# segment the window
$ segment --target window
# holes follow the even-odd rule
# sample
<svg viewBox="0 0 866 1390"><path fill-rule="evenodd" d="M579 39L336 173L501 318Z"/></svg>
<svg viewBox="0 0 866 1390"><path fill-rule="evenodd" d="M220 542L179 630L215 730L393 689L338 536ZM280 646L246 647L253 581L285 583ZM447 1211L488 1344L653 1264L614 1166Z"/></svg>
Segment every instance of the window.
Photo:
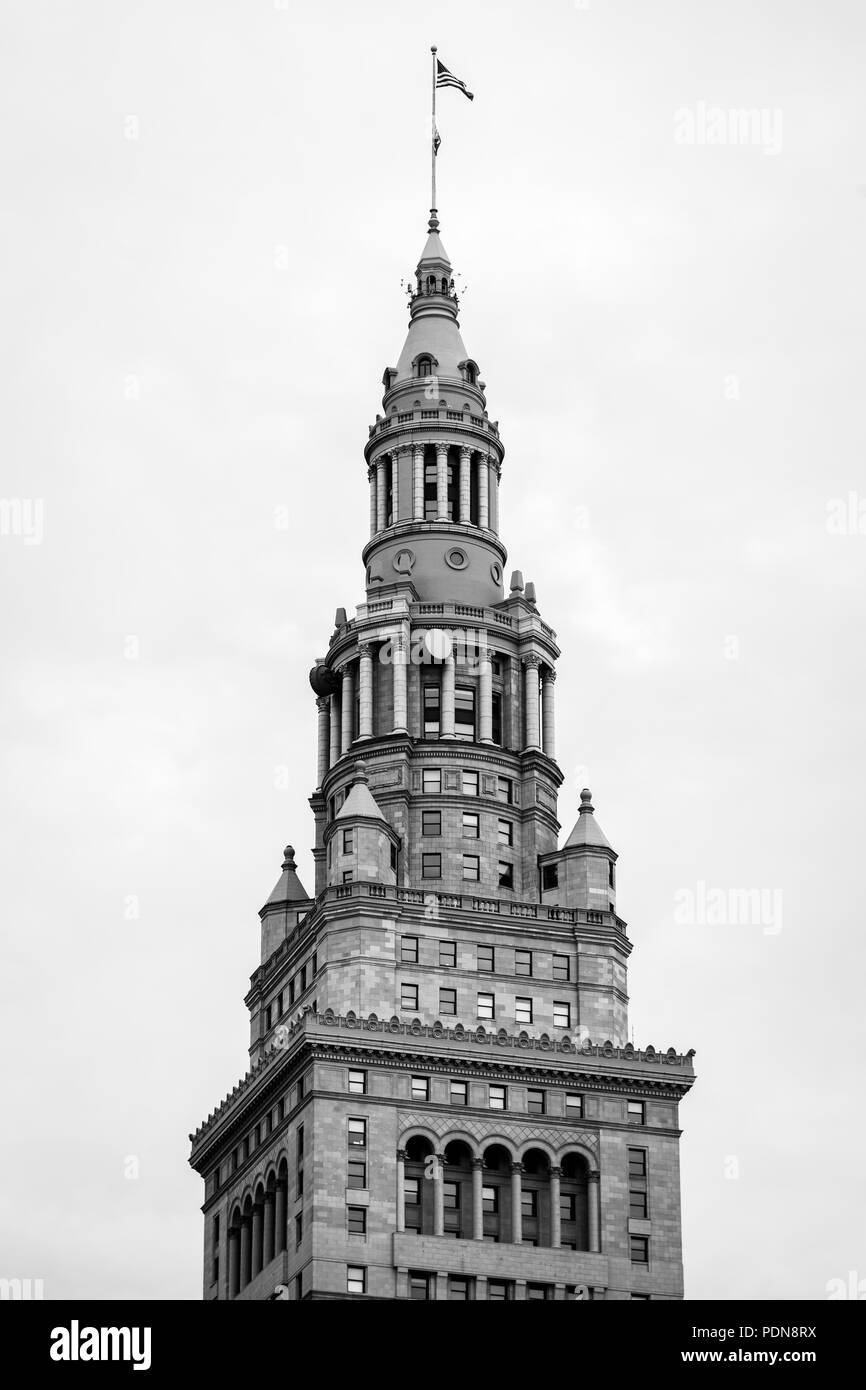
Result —
<svg viewBox="0 0 866 1390"><path fill-rule="evenodd" d="M456 967L456 943L448 941L439 941L439 963L440 967Z"/></svg>
<svg viewBox="0 0 866 1390"><path fill-rule="evenodd" d="M418 1007L418 986L409 984L401 984L401 1008L405 1010L412 1010L417 1011Z"/></svg>
<svg viewBox="0 0 866 1390"><path fill-rule="evenodd" d="M404 1200L406 1205L421 1205L420 1179L415 1177L406 1177L404 1180Z"/></svg>
<svg viewBox="0 0 866 1390"><path fill-rule="evenodd" d="M628 1148L629 1199L629 1217L646 1220L648 1214L647 1155L644 1149Z"/></svg>
<svg viewBox="0 0 866 1390"><path fill-rule="evenodd" d="M428 811L426 810L422 812L422 834L426 837L437 837L441 836L441 812L437 811Z"/></svg>
<svg viewBox="0 0 866 1390"><path fill-rule="evenodd" d="M367 1227L367 1209L363 1207L349 1206L347 1210L348 1226L348 1234L365 1236Z"/></svg>
<svg viewBox="0 0 866 1390"><path fill-rule="evenodd" d="M366 1147L367 1141L367 1121L362 1118L349 1118L348 1123L348 1142L351 1147Z"/></svg>
<svg viewBox="0 0 866 1390"><path fill-rule="evenodd" d="M570 964L568 956L554 954L553 959L553 976L554 980L568 981L570 978Z"/></svg>
<svg viewBox="0 0 866 1390"><path fill-rule="evenodd" d="M515 951L515 974L525 976L532 976L532 953L528 950L519 949Z"/></svg>
<svg viewBox="0 0 866 1390"><path fill-rule="evenodd" d="M609 860L608 869L609 886L615 889L615 867L613 862Z"/></svg>
<svg viewBox="0 0 866 1390"><path fill-rule="evenodd" d="M284 991L281 991L277 999L277 1017L280 1018L284 1015Z"/></svg>
<svg viewBox="0 0 866 1390"><path fill-rule="evenodd" d="M510 1301L514 1299L513 1284L511 1281L488 1280L488 1301Z"/></svg>
<svg viewBox="0 0 866 1390"><path fill-rule="evenodd" d="M290 980L289 987L289 1002L291 1006L294 1003L296 992L295 978L294 977Z"/></svg>
<svg viewBox="0 0 866 1390"><path fill-rule="evenodd" d="M512 779L501 776L497 780L497 798L508 804L513 804L513 784Z"/></svg>
<svg viewBox="0 0 866 1390"><path fill-rule="evenodd" d="M353 852L354 845L353 842L354 833L353 829L347 829L343 831L343 853L348 854Z"/></svg>
<svg viewBox="0 0 866 1390"><path fill-rule="evenodd" d="M435 521L438 514L437 491L437 476L438 472L436 459L431 460L425 463L424 510L424 520L429 521Z"/></svg>
<svg viewBox="0 0 866 1390"><path fill-rule="evenodd" d="M362 1294L366 1293L366 1268L358 1266L347 1266L347 1292L351 1294Z"/></svg>
<svg viewBox="0 0 866 1390"><path fill-rule="evenodd" d="M492 739L495 744L502 746L502 696L500 692L494 691L492 695Z"/></svg>
<svg viewBox="0 0 866 1390"><path fill-rule="evenodd" d="M507 1087L500 1085L489 1085L489 1108L496 1110L505 1110L507 1098Z"/></svg>
<svg viewBox="0 0 866 1390"><path fill-rule="evenodd" d="M582 1119L584 1112L583 1096L575 1093L567 1093L566 1098L566 1116L571 1119Z"/></svg>
<svg viewBox="0 0 866 1390"><path fill-rule="evenodd" d="M451 1275L448 1282L448 1300L463 1301L471 1301L474 1297L474 1279Z"/></svg>
<svg viewBox="0 0 866 1390"><path fill-rule="evenodd" d="M545 892L554 890L558 888L558 864L548 864L542 866L542 891Z"/></svg>
<svg viewBox="0 0 866 1390"><path fill-rule="evenodd" d="M303 1236L303 1216L301 1212L295 1216L295 1236L296 1248L301 1245Z"/></svg>
<svg viewBox="0 0 866 1390"><path fill-rule="evenodd" d="M477 969L480 971L492 972L494 969L494 947L485 945L479 945L477 949Z"/></svg>
<svg viewBox="0 0 866 1390"><path fill-rule="evenodd" d="M629 1123L641 1125L645 1125L645 1103L641 1101L629 1100L627 1106L627 1117Z"/></svg>
<svg viewBox="0 0 866 1390"><path fill-rule="evenodd" d="M515 1001L515 1019L517 1023L532 1023L533 1019L533 1007L531 998L519 997Z"/></svg>
<svg viewBox="0 0 866 1390"><path fill-rule="evenodd" d="M401 961L405 962L414 963L418 963L418 938L411 936L401 936Z"/></svg>
<svg viewBox="0 0 866 1390"><path fill-rule="evenodd" d="M533 1219L538 1217L538 1194L537 1190L523 1188L521 1195L522 1214L524 1219Z"/></svg>
<svg viewBox="0 0 866 1390"><path fill-rule="evenodd" d="M464 795L478 796L479 792L479 775L477 771L464 770L462 774L462 791Z"/></svg>
<svg viewBox="0 0 866 1390"><path fill-rule="evenodd" d="M440 693L439 686L434 684L425 684L423 688L423 702L424 738L438 738L440 733Z"/></svg>
<svg viewBox="0 0 866 1390"><path fill-rule="evenodd" d="M413 1101L429 1101L429 1078L413 1076L411 1082L411 1093Z"/></svg>
<svg viewBox="0 0 866 1390"><path fill-rule="evenodd" d="M490 1214L498 1214L499 1210L499 1187L491 1185L482 1187L482 1202L483 1212Z"/></svg>
<svg viewBox="0 0 866 1390"><path fill-rule="evenodd" d="M480 858L477 856L467 855L463 854L463 871L462 876L464 881L479 881L480 877Z"/></svg>
<svg viewBox="0 0 866 1390"><path fill-rule="evenodd" d="M475 738L475 690L471 688L463 688L457 687L455 691L455 738L459 741L473 742Z"/></svg>
<svg viewBox="0 0 866 1390"><path fill-rule="evenodd" d="M498 821L498 840L501 846L513 847L513 822L500 818Z"/></svg>
<svg viewBox="0 0 866 1390"><path fill-rule="evenodd" d="M426 1300L430 1300L430 1295L429 1274L421 1272L409 1272L409 1294L410 1300L422 1301Z"/></svg>
<svg viewBox="0 0 866 1390"><path fill-rule="evenodd" d="M353 881L353 870L344 870L342 874L342 881L344 884ZM302 991L304 986L302 984Z"/></svg>
<svg viewBox="0 0 866 1390"><path fill-rule="evenodd" d="M576 1197L572 1194L560 1195L560 1214L562 1222L574 1222L576 1219Z"/></svg>
<svg viewBox="0 0 866 1390"><path fill-rule="evenodd" d="M296 1276L294 1281L295 1299L299 1301L303 1298L303 1271Z"/></svg>
<svg viewBox="0 0 866 1390"><path fill-rule="evenodd" d="M537 1089L529 1089L527 1092L527 1107L528 1113L532 1114L543 1115L545 1112L545 1091Z"/></svg>
<svg viewBox="0 0 866 1390"><path fill-rule="evenodd" d="M526 1288L526 1300L540 1300L549 1301L553 1296L553 1289L548 1285L527 1283Z"/></svg>
<svg viewBox="0 0 866 1390"><path fill-rule="evenodd" d="M651 1301L651 1294L630 1292L630 1301Z"/></svg>
<svg viewBox="0 0 866 1390"><path fill-rule="evenodd" d="M465 1106L468 1104L468 1083L463 1081L454 1081L452 1080L450 1084L450 1102L452 1105Z"/></svg>
<svg viewBox="0 0 866 1390"><path fill-rule="evenodd" d="M479 814L470 812L463 812L462 817L462 832L463 838L478 839L480 836L480 818Z"/></svg>
<svg viewBox="0 0 866 1390"><path fill-rule="evenodd" d="M422 853L422 877L425 879L437 879L441 878L441 853Z"/></svg>
<svg viewBox="0 0 866 1390"><path fill-rule="evenodd" d="M358 1159L349 1159L347 1167L347 1187L350 1189L366 1189L367 1184L366 1175L366 1161Z"/></svg>
<svg viewBox="0 0 866 1390"><path fill-rule="evenodd" d="M396 846L392 844L390 847L390 867L396 874L398 863L398 851Z"/></svg>
<svg viewBox="0 0 866 1390"><path fill-rule="evenodd" d="M477 1017L484 1019L494 1019L495 1015L495 998L493 994L487 993L478 993L477 998Z"/></svg>
<svg viewBox="0 0 866 1390"><path fill-rule="evenodd" d="M453 988L440 988L439 993L439 1011L441 1016L452 1015L456 1015L457 1011L457 991Z"/></svg>
<svg viewBox="0 0 866 1390"><path fill-rule="evenodd" d="M454 1210L459 1209L460 1203L459 1183L452 1181L443 1181L443 1205L445 1209Z"/></svg>
<svg viewBox="0 0 866 1390"><path fill-rule="evenodd" d="M363 1070L349 1070L348 1075L348 1088L350 1092L361 1094L366 1094L367 1088L367 1073Z"/></svg>
<svg viewBox="0 0 866 1390"><path fill-rule="evenodd" d="M428 769L423 769L422 776L422 789L424 793L437 793L441 791L441 769Z"/></svg>
<svg viewBox="0 0 866 1390"><path fill-rule="evenodd" d="M630 1257L631 1263L648 1265L649 1261L649 1241L648 1237L631 1235L630 1240Z"/></svg>
<svg viewBox="0 0 866 1390"><path fill-rule="evenodd" d="M513 888L513 865L509 862L503 861L499 861L498 866L498 883L500 887L509 888Z"/></svg>
<svg viewBox="0 0 866 1390"><path fill-rule="evenodd" d="M553 1023L555 1028L570 1028L571 1006L567 1003L555 1001L553 1007Z"/></svg>
<svg viewBox="0 0 866 1390"><path fill-rule="evenodd" d="M419 378L424 378L432 375L432 359L427 356L421 356L418 361L417 371Z"/></svg>
<svg viewBox="0 0 866 1390"><path fill-rule="evenodd" d="M270 1004L266 1007L265 1014L265 1031L271 1030L272 1024L272 1007Z"/></svg>

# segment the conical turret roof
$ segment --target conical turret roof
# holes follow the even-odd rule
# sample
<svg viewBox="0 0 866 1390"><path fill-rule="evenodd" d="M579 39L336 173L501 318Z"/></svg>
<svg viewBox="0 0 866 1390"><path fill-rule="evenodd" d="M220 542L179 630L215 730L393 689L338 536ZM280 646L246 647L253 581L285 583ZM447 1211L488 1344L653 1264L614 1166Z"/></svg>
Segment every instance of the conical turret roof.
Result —
<svg viewBox="0 0 866 1390"><path fill-rule="evenodd" d="M336 816L335 820L363 817L370 819L378 819L387 825L388 823L369 788L365 763L359 762L356 766L356 779L345 801Z"/></svg>
<svg viewBox="0 0 866 1390"><path fill-rule="evenodd" d="M609 842L595 819L590 790L585 787L581 793L581 802L577 821L566 843L565 848L584 847L595 847L607 849L612 849Z"/></svg>
<svg viewBox="0 0 866 1390"><path fill-rule="evenodd" d="M267 901L264 908L290 903L309 901L309 896L298 878L294 856L294 848L288 844L285 848L281 875Z"/></svg>

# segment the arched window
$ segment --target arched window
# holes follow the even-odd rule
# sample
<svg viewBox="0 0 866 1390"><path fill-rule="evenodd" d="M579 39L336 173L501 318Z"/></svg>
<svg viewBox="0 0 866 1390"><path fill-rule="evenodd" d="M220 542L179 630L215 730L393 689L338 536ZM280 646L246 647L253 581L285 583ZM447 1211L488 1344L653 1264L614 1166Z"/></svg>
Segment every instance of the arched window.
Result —
<svg viewBox="0 0 866 1390"><path fill-rule="evenodd" d="M428 356L423 356L418 359L418 365L417 369L419 377L424 378L433 375L432 364L432 359Z"/></svg>
<svg viewBox="0 0 866 1390"><path fill-rule="evenodd" d="M441 289L443 294L448 294L448 281L446 277L443 277L441 283Z"/></svg>
<svg viewBox="0 0 866 1390"><path fill-rule="evenodd" d="M474 364L468 363L465 370L466 372L466 379L469 384L475 385L477 378L477 369Z"/></svg>
<svg viewBox="0 0 866 1390"><path fill-rule="evenodd" d="M457 1238L472 1239L472 1154L464 1141L456 1140L448 1144L444 1154L445 1160L443 1198L445 1234L454 1234Z"/></svg>
<svg viewBox="0 0 866 1390"><path fill-rule="evenodd" d="M425 1179L431 1170L429 1162L433 1154L433 1147L429 1140L422 1136L413 1136L406 1145L404 1185L405 1230L432 1235L434 1228L434 1191L435 1183Z"/></svg>
<svg viewBox="0 0 866 1390"><path fill-rule="evenodd" d="M588 1251L588 1164L582 1156L570 1152L562 1159L560 1193L561 1225L561 1247Z"/></svg>
<svg viewBox="0 0 866 1390"><path fill-rule="evenodd" d="M436 276L431 274L427 278L427 289L428 293L435 293L436 287Z"/></svg>
<svg viewBox="0 0 866 1390"><path fill-rule="evenodd" d="M483 1219L483 1239L487 1242L509 1242L511 1227L511 1155L500 1145L493 1144L485 1150L482 1195Z"/></svg>

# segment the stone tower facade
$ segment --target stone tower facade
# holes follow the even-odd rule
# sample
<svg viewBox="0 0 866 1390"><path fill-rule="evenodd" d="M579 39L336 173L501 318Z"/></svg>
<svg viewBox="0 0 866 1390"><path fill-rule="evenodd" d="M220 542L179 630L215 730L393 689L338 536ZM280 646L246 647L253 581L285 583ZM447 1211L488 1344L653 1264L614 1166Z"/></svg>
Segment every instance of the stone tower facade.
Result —
<svg viewBox="0 0 866 1390"><path fill-rule="evenodd" d="M488 416L485 382L462 342L452 269L433 213L410 295L408 335L397 365L384 371L382 407L365 447L370 496L365 598L352 618L338 608L335 629L310 675L318 713L313 896L299 883L292 848L287 846L280 878L261 912L261 959L247 995L251 1030L250 1071L192 1136L191 1162L205 1182L204 1296L208 1299L680 1299L683 1295L678 1155L678 1104L693 1082L692 1055L628 1043L626 972L631 943L616 909L616 854L595 819L589 791L583 791L574 829L560 845L555 727L556 634L538 611L534 589L515 571L505 592L499 501L504 452L497 423Z"/></svg>

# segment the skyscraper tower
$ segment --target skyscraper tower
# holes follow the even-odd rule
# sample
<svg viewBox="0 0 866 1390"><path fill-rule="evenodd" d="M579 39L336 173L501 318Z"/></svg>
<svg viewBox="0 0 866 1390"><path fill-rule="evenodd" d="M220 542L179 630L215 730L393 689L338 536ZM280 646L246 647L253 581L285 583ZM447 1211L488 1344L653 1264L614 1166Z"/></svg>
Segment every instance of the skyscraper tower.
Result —
<svg viewBox="0 0 866 1390"><path fill-rule="evenodd" d="M352 618L340 607L328 645L310 673L318 713L313 897L300 885L291 846L261 918L261 959L246 997L251 1023L250 1071L191 1137L191 1162L205 1181L205 1299L677 1299L683 1297L678 1156L678 1104L694 1080L691 1054L635 1048L628 1042L626 972L631 943L616 909L616 854L596 820L589 790L582 791L574 827L560 847L556 802L563 778L555 754L556 633L539 614L534 588L515 570L505 592L499 501L504 452L479 367L462 342L452 270L434 209L410 294L408 335L396 365L384 370L382 407L365 447L370 496L365 598Z"/></svg>

